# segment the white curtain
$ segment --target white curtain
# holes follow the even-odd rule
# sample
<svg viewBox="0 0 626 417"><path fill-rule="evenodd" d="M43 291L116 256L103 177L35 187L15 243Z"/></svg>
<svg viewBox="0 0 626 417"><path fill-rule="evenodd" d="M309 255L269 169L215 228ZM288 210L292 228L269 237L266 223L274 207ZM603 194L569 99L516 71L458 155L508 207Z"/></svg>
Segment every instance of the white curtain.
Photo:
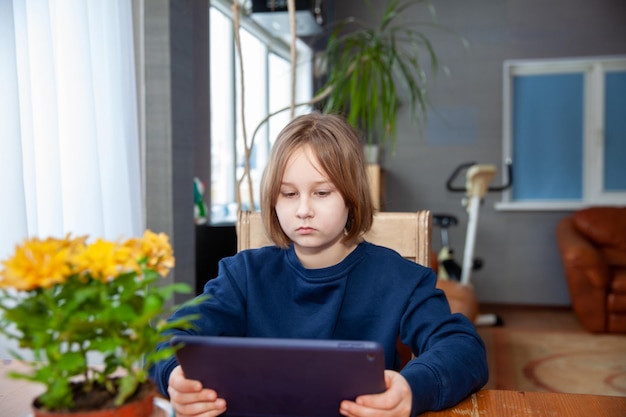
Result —
<svg viewBox="0 0 626 417"><path fill-rule="evenodd" d="M4 259L20 241L27 237L63 236L67 233L112 239L141 235L144 225L142 203L139 136L136 95L131 1L125 0L0 0L0 259Z"/></svg>

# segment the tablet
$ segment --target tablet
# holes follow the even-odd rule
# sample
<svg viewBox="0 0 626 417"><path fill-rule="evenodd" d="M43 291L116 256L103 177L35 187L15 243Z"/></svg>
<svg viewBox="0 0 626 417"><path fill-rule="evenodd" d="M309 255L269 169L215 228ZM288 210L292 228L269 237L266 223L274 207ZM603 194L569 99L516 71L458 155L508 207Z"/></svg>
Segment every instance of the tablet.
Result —
<svg viewBox="0 0 626 417"><path fill-rule="evenodd" d="M198 336L174 336L172 344L183 344L175 353L186 377L201 381L204 387L215 389L220 397L227 401L227 416L266 417L288 416L293 417L318 417L339 416L340 402L345 399L354 400L358 395L383 392L385 388L384 379L384 354L382 346L378 342L365 341L253 338Z"/></svg>

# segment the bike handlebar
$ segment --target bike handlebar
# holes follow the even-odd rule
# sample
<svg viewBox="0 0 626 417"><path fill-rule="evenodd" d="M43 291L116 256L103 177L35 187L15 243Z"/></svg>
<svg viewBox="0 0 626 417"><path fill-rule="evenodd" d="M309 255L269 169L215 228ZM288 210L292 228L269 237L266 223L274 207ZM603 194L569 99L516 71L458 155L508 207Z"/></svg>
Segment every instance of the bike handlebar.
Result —
<svg viewBox="0 0 626 417"><path fill-rule="evenodd" d="M456 192L466 192L467 190L466 186L462 187L457 187L453 186L453 183L461 172L477 164L476 162L467 162L458 166L453 172L448 179L446 183L446 187L449 191ZM512 162L509 158L505 162L507 169L507 181L501 185L488 187L488 192L499 192L511 187L513 182Z"/></svg>

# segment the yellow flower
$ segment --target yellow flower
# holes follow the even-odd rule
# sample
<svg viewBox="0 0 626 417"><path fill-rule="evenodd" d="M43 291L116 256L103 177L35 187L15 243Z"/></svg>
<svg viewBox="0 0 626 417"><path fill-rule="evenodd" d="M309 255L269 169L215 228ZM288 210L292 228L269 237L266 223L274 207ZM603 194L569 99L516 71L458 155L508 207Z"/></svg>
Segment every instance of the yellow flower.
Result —
<svg viewBox="0 0 626 417"><path fill-rule="evenodd" d="M82 274L88 274L93 278L98 280L105 281L113 279L121 273L133 270L137 271L137 262L131 249L127 247L114 242L97 239L96 241L86 246L72 258L72 262L75 266L77 271Z"/></svg>
<svg viewBox="0 0 626 417"><path fill-rule="evenodd" d="M162 276L166 276L170 269L174 267L175 263L173 252L166 234L162 233L157 234L147 229L141 239L131 239L127 241L126 245L135 251L138 259L145 260L145 267L156 271Z"/></svg>
<svg viewBox="0 0 626 417"><path fill-rule="evenodd" d="M78 239L71 241L69 236L65 239L59 239L49 238L45 240L34 238L25 240L23 244L16 247L14 257L2 262L4 268L0 273L0 287L28 291L39 287L46 288L58 283L63 283L72 272L71 267L67 260L68 254L74 251L84 240Z"/></svg>
<svg viewBox="0 0 626 417"><path fill-rule="evenodd" d="M0 288L9 288L28 291L37 288L45 288L64 283L69 276L76 274L103 281L114 279L122 273L134 271L140 277L142 273L142 265L157 272L164 277L174 265L174 257L167 235L154 233L148 230L142 238L133 238L121 243L99 239L90 244L86 244L87 236L72 238L69 234L63 239L50 238L43 240L36 238L28 239L16 247L14 257L2 262L4 269L0 271Z"/></svg>

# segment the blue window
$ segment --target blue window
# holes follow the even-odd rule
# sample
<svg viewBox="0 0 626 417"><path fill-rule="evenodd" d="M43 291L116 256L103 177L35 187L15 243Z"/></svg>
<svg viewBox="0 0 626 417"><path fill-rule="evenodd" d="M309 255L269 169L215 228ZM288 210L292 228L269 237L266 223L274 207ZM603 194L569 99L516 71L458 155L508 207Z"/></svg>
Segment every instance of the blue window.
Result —
<svg viewBox="0 0 626 417"><path fill-rule="evenodd" d="M572 209L591 204L622 205L626 203L626 141L626 57L614 58L525 61L507 61L504 67L504 112L503 117L504 157L513 160L513 188L503 195L503 201L496 206L502 209L522 209L535 210Z"/></svg>

